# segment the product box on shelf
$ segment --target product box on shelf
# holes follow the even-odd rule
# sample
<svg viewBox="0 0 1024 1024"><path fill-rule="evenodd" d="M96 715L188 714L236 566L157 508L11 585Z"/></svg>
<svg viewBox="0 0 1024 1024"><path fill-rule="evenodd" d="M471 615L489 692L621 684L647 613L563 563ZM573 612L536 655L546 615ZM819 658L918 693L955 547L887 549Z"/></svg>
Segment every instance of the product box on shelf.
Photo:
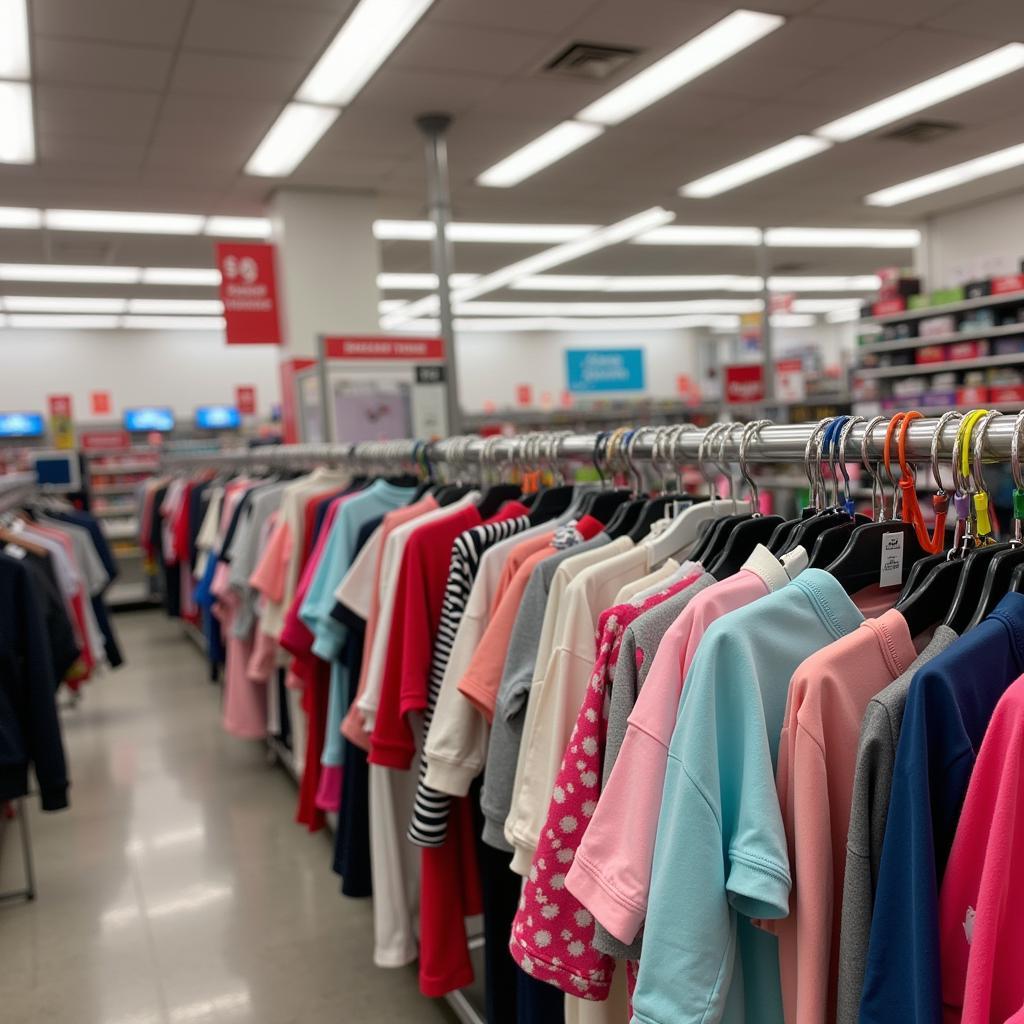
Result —
<svg viewBox="0 0 1024 1024"><path fill-rule="evenodd" d="M957 342L945 346L946 358L951 361L971 360L988 356L989 348L989 341L982 339L969 341Z"/></svg>
<svg viewBox="0 0 1024 1024"><path fill-rule="evenodd" d="M988 389L988 397L985 401L994 405L1004 404L1019 403L1024 404L1024 385L1014 385L1010 386L995 386Z"/></svg>
<svg viewBox="0 0 1024 1024"><path fill-rule="evenodd" d="M1021 291L1024 291L1024 274L1015 274L993 277L991 280L991 295L998 295Z"/></svg>
<svg viewBox="0 0 1024 1024"><path fill-rule="evenodd" d="M964 285L965 298L971 299L985 297L991 295L991 281L986 279L970 282Z"/></svg>
<svg viewBox="0 0 1024 1024"><path fill-rule="evenodd" d="M931 345L918 348L915 351L915 360L916 364L925 364L942 362L946 360L946 347L942 345Z"/></svg>
<svg viewBox="0 0 1024 1024"><path fill-rule="evenodd" d="M951 407L957 404L957 390L953 389L951 390L932 390L924 392L920 397L920 404L930 407Z"/></svg>
<svg viewBox="0 0 1024 1024"><path fill-rule="evenodd" d="M1024 335L1012 335L1010 336L998 338L993 340L993 353L997 355L1005 355L1019 353L1024 353Z"/></svg>
<svg viewBox="0 0 1024 1024"><path fill-rule="evenodd" d="M963 331L984 329L996 325L996 314L994 309L990 308L983 308L981 309L973 310L964 315L959 326L959 330Z"/></svg>
<svg viewBox="0 0 1024 1024"><path fill-rule="evenodd" d="M943 315L926 318L919 321L919 337L933 337L948 334L955 333L957 329L955 316L950 315Z"/></svg>
<svg viewBox="0 0 1024 1024"><path fill-rule="evenodd" d="M886 341L907 339L916 336L917 324L913 321L902 321L892 324L884 325L882 331L882 340Z"/></svg>
<svg viewBox="0 0 1024 1024"><path fill-rule="evenodd" d="M902 297L896 296L875 302L871 307L870 315L875 316L883 316L904 311L907 307L906 300Z"/></svg>
<svg viewBox="0 0 1024 1024"><path fill-rule="evenodd" d="M929 293L919 293L908 298L906 307L910 310L917 310L925 308L931 304Z"/></svg>
<svg viewBox="0 0 1024 1024"><path fill-rule="evenodd" d="M956 405L963 406L975 405L980 406L985 404L992 400L990 396L990 389L983 385L974 385L972 386L964 386L957 389L956 394Z"/></svg>
<svg viewBox="0 0 1024 1024"><path fill-rule="evenodd" d="M938 306L963 301L965 294L963 287L952 287L934 291L929 294L929 305Z"/></svg>

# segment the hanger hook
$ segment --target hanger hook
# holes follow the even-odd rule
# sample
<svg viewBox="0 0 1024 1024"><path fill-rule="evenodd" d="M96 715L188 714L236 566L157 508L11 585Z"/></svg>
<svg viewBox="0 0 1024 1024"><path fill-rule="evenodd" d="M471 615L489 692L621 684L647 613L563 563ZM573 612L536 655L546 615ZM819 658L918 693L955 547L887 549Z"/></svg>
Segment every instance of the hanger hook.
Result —
<svg viewBox="0 0 1024 1024"><path fill-rule="evenodd" d="M760 516L759 490L756 483L750 474L747 459L747 453L750 441L755 438L759 438L764 427L770 425L771 421L767 419L760 419L747 424L742 433L739 443L738 457L740 472L750 492L751 509L754 516Z"/></svg>
<svg viewBox="0 0 1024 1024"><path fill-rule="evenodd" d="M978 491L988 496L989 492L983 476L983 461L984 447L989 427L994 420L1002 416L1000 410L989 410L977 425L977 432L973 440L973 448L972 471L977 485Z"/></svg>
<svg viewBox="0 0 1024 1024"><path fill-rule="evenodd" d="M840 433L838 444L838 455L840 471L843 478L844 503L848 513L852 515L854 505L850 488L850 478L846 463L846 451L848 439L854 427L859 423L864 422L864 416L854 415L848 417Z"/></svg>
<svg viewBox="0 0 1024 1024"><path fill-rule="evenodd" d="M805 445L804 458L804 469L810 491L810 503L812 507L818 507L817 502L818 493L816 479L812 464L813 453L819 436L827 427L831 421L831 416L820 419L809 435Z"/></svg>
<svg viewBox="0 0 1024 1024"><path fill-rule="evenodd" d="M715 483L713 475L709 473L707 468L708 458L708 449L711 444L724 425L720 422L714 422L704 430L698 446L697 460L698 468L708 487L709 500L716 501Z"/></svg>
<svg viewBox="0 0 1024 1024"><path fill-rule="evenodd" d="M718 443L717 465L726 478L729 491L728 497L735 507L736 499L736 490L731 461L726 459L725 454L726 445L731 441L734 434L738 429L741 435L745 426L737 421L726 424Z"/></svg>
<svg viewBox="0 0 1024 1024"><path fill-rule="evenodd" d="M851 417L847 415L841 415L835 419L828 429L828 464L832 483L833 501L833 507L840 508L839 492L839 477L836 471L836 459L839 439L847 423Z"/></svg>
<svg viewBox="0 0 1024 1024"><path fill-rule="evenodd" d="M941 476L939 460L939 448L944 430L948 423L953 420L962 420L963 414L956 410L946 412L939 418L932 435L930 446L930 461L933 478L939 495L943 496L947 495Z"/></svg>
<svg viewBox="0 0 1024 1024"><path fill-rule="evenodd" d="M885 417L881 415L876 415L867 422L861 441L861 461L864 468L871 478L872 506L873 513L877 508L877 515L878 521L884 521L886 517L886 512L884 504L884 494L879 486L879 477L878 462L872 464L869 452L871 435L876 427L885 421Z"/></svg>

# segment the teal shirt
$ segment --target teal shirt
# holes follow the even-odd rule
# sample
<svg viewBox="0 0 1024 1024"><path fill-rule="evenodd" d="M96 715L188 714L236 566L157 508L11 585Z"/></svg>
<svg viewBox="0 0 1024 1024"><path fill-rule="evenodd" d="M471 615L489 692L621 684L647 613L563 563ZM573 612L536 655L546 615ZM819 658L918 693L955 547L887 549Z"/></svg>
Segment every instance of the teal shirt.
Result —
<svg viewBox="0 0 1024 1024"><path fill-rule="evenodd" d="M344 500L337 512L319 562L299 612L300 618L314 636L312 653L332 665L325 739L321 761L325 765L340 765L344 757L340 728L349 683L347 671L338 660L346 635L346 627L331 616L335 601L334 593L354 559L356 542L362 525L412 501L416 487L399 487L379 479L362 492Z"/></svg>
<svg viewBox="0 0 1024 1024"><path fill-rule="evenodd" d="M639 976L633 1003L633 1024L783 1024L776 937L755 927L751 918L774 919L788 916L791 882L786 837L775 785L775 770L790 678L804 658L855 629L864 618L836 580L822 570L809 569L780 590L722 617L708 629L687 672L669 753L655 852Z"/></svg>

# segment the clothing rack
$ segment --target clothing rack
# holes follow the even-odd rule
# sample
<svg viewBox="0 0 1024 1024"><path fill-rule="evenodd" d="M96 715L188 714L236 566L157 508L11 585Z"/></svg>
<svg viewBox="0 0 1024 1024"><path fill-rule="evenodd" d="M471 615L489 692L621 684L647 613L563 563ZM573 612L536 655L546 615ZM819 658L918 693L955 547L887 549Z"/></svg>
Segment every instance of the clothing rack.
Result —
<svg viewBox="0 0 1024 1024"><path fill-rule="evenodd" d="M19 828L21 850L25 883L22 889L0 892L0 903L18 900L34 900L36 895L34 866L30 833L26 806L24 797L10 802L13 813L11 820L16 821ZM30 473L0 474L0 514L7 512L19 505L35 491L37 484L35 475ZM0 820L0 840L7 826L7 820Z"/></svg>
<svg viewBox="0 0 1024 1024"><path fill-rule="evenodd" d="M488 438L464 436L429 442L411 439L353 444L306 444L269 446L203 455L166 455L163 460L165 468L266 466L277 467L324 463L360 465L413 463L420 459L451 466L564 461L591 462L609 435L603 434L540 433ZM697 464L702 455L707 462L738 462L743 423L698 428L692 425L629 428L622 440L631 462ZM794 463L803 461L811 438L819 428L818 423L766 425L749 438L744 451L745 460L752 463ZM921 462L931 457L934 439L935 456L947 459L952 456L959 420L930 418L913 421L906 433L906 457ZM883 456L888 419L869 424L859 422L847 431L844 454L849 463L859 462L863 452L874 462ZM984 462L1008 462L1017 428L1016 418L1008 415L991 420L984 437ZM707 443L702 444L709 431L716 431Z"/></svg>

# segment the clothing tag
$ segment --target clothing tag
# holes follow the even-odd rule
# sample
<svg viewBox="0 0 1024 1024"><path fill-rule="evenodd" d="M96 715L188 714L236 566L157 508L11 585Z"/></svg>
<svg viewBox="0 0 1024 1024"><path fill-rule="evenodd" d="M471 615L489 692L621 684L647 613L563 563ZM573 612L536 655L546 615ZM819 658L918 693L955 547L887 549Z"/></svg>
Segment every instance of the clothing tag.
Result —
<svg viewBox="0 0 1024 1024"><path fill-rule="evenodd" d="M692 506L693 502L684 500L676 500L672 502L671 511L671 515L673 518L686 509Z"/></svg>
<svg viewBox="0 0 1024 1024"><path fill-rule="evenodd" d="M881 560L879 586L883 588L893 586L901 585L903 581L904 533L884 533L882 539Z"/></svg>

